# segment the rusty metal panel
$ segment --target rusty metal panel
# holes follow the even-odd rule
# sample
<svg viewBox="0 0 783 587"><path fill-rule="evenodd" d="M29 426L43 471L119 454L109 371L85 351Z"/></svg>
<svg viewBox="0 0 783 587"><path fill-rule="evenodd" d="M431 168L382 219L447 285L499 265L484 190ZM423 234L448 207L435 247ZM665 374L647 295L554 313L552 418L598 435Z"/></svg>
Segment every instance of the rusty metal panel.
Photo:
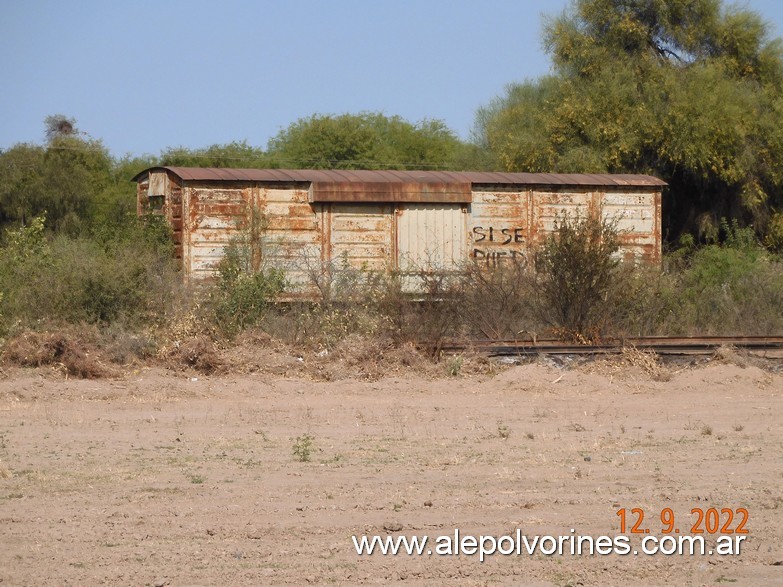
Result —
<svg viewBox="0 0 783 587"><path fill-rule="evenodd" d="M144 180L137 183L137 216L140 216L146 213L147 208L148 204L148 181Z"/></svg>
<svg viewBox="0 0 783 587"><path fill-rule="evenodd" d="M555 228L556 221L566 215L573 217L600 213L607 219L617 219L622 241L621 256L659 263L661 242L660 223L660 191L655 188L605 192L588 188L578 191L572 188L567 191L539 189L518 192L500 191L474 191L470 222L471 256L489 266L494 266L506 260L521 260L529 263L533 252Z"/></svg>
<svg viewBox="0 0 783 587"><path fill-rule="evenodd" d="M469 256L495 263L511 257L529 259L530 251L554 228L555 220L564 214L596 214L599 210L607 217L618 218L619 228L624 231L624 256L660 261L661 238L660 209L662 181L644 176L562 175L391 171L253 170L227 170L176 168L154 168L139 176L138 201L151 194L150 183L161 182L167 202L166 217L178 233L186 274L195 277L210 277L237 229L249 220L252 209L258 209L264 217L264 253L267 263L285 269L290 282L302 292L312 285L312 273L327 264L337 267L346 261L351 267L379 271L396 266L406 271L415 266L453 268Z"/></svg>
<svg viewBox="0 0 783 587"><path fill-rule="evenodd" d="M256 189L255 199L256 205L262 214L264 225L264 264L284 270L291 290L298 292L306 292L314 287L313 275L318 273L320 263L323 226L323 221L320 206L308 203L307 189L301 188L292 188L278 189L262 187Z"/></svg>
<svg viewBox="0 0 783 587"><path fill-rule="evenodd" d="M397 210L397 236L398 266L404 272L414 272L424 270L454 270L461 266L466 257L467 217L465 209L460 204L427 204L407 203L399 206Z"/></svg>
<svg viewBox="0 0 783 587"><path fill-rule="evenodd" d="M566 215L573 217L577 215L585 216L591 212L594 201L594 192L586 191L581 192L571 191L559 191L555 192L540 190L532 191L531 222L534 226L534 239L531 239L531 245L541 241L546 235L554 230L556 221Z"/></svg>
<svg viewBox="0 0 783 587"><path fill-rule="evenodd" d="M469 227L470 235L470 256L492 267L507 259L527 261L531 235L530 224L530 211L531 193L527 190L517 192L497 191L486 191L474 192L474 199L471 209L471 215Z"/></svg>
<svg viewBox="0 0 783 587"><path fill-rule="evenodd" d="M157 172L153 172L149 174L149 179L148 196L166 196L166 191L168 176L165 171L159 171Z"/></svg>
<svg viewBox="0 0 783 587"><path fill-rule="evenodd" d="M393 241L392 228L393 206L389 204L350 204L336 203L331 205L331 211L329 217L330 225L329 262L339 269L342 264L346 263L352 268L371 270L384 270L390 267L392 259Z"/></svg>
<svg viewBox="0 0 783 587"><path fill-rule="evenodd" d="M139 181L156 172L167 171L186 181L201 181L275 183L281 182L339 184L345 185L366 183L385 184L446 184L450 185L467 184L477 185L536 186L627 187L664 187L666 183L652 176L629 174L561 174L529 173L463 172L402 170L322 170L246 169L171 167L153 167L136 175L132 181Z"/></svg>
<svg viewBox="0 0 783 587"><path fill-rule="evenodd" d="M313 182L310 193L311 202L416 202L439 203L469 203L471 199L471 185L467 183L445 183L423 182L419 183L401 182L345 182L341 183L331 182Z"/></svg>
<svg viewBox="0 0 783 587"><path fill-rule="evenodd" d="M623 241L622 254L627 259L643 260L660 263L662 238L660 223L660 192L656 191L649 192L617 193L610 192L601 194L601 209L605 218L615 219Z"/></svg>
<svg viewBox="0 0 783 587"><path fill-rule="evenodd" d="M184 260L189 275L196 278L204 278L213 276L218 264L233 236L237 234L241 226L247 221L250 198L250 188L233 188L226 186L219 189L197 188L189 188L187 195L187 209L185 221L188 240Z"/></svg>
<svg viewBox="0 0 783 587"><path fill-rule="evenodd" d="M261 248L261 258L265 266L282 268L293 289L307 288L308 282L307 266L312 258L320 259L321 235L322 230L320 210L308 203L307 189L284 189L262 188L246 185L231 188L231 184L219 184L206 187L189 187L186 194L186 241L183 248L184 263L188 274L196 279L212 277L230 242L249 226L254 209L258 215L254 221L260 222L262 236L258 244Z"/></svg>

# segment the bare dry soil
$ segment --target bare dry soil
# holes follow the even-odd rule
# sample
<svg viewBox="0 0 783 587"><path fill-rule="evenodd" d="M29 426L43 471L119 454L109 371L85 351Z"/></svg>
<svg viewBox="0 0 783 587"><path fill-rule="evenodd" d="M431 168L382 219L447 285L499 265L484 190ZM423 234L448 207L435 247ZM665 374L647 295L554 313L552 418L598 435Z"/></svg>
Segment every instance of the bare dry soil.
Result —
<svg viewBox="0 0 783 587"><path fill-rule="evenodd" d="M278 374L204 375L145 369L109 380L72 380L40 370L12 370L0 378L0 581L3 585L88 584L180 585L367 584L403 581L407 584L656 585L689 584L783 585L783 375L755 367L714 362L706 366L657 372L595 364L566 370L538 363L485 374L434 377L403 372L375 381L349 380L320 382ZM690 528L692 508L748 508L748 537L739 556L514 556L493 556L481 564L476 556L357 556L350 536L366 534L442 535L454 533L504 535L519 529L528 536L547 534L618 535L620 508L642 508L656 534L662 508L670 508L684 528Z"/></svg>

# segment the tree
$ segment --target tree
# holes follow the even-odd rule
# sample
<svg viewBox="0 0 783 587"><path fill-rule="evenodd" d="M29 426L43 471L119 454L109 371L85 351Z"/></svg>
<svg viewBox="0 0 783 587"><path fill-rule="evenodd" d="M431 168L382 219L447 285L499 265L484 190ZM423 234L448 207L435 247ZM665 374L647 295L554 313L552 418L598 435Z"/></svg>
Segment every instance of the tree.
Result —
<svg viewBox="0 0 783 587"><path fill-rule="evenodd" d="M461 141L441 120L426 120L413 124L397 116L388 117L379 113L362 113L337 115L316 115L298 120L269 141L268 152L276 167L359 169L413 169L432 168L445 169L462 168L476 162L474 149Z"/></svg>
<svg viewBox="0 0 783 587"><path fill-rule="evenodd" d="M170 148L163 152L160 164L168 166L239 168L265 168L270 166L269 158L262 149L250 146L246 141L236 141L226 144L216 144L202 149L189 149L184 147Z"/></svg>
<svg viewBox="0 0 783 587"><path fill-rule="evenodd" d="M86 221L89 225L94 204L102 192L111 185L114 162L102 142L78 131L75 120L59 115L45 118L47 143L43 146L24 144L19 144L0 154L0 224L18 223L25 225L34 217L46 212L48 226L73 232L82 229Z"/></svg>
<svg viewBox="0 0 783 587"><path fill-rule="evenodd" d="M41 147L29 144L17 144L0 154L0 226L15 222L24 224L42 210L41 196L44 191L42 172L45 150Z"/></svg>
<svg viewBox="0 0 783 587"><path fill-rule="evenodd" d="M57 135L47 144L42 172L43 190L40 197L39 209L34 210L35 215L46 209L53 225L57 228L73 233L83 229L85 220L89 224L93 205L102 193L111 184L113 161L105 146L98 140L71 135Z"/></svg>
<svg viewBox="0 0 783 587"><path fill-rule="evenodd" d="M769 38L769 26L756 14L743 8L724 8L720 0L576 0L566 12L545 21L544 44L555 65L552 75L508 87L506 93L479 111L476 126L478 141L492 153L497 165L509 171L634 172L655 174L669 183L664 207L670 239L687 230L713 239L718 233L720 217L729 216L754 224L762 235L772 226L769 221L783 204L783 171L777 163L783 158L783 131L779 122L783 113L783 57L779 40Z"/></svg>

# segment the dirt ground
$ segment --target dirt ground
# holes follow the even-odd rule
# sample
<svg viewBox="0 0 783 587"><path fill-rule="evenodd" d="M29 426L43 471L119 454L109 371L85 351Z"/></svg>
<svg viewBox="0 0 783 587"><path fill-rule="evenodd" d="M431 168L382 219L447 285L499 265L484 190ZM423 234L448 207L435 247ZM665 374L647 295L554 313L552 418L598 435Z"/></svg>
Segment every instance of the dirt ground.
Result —
<svg viewBox="0 0 783 587"><path fill-rule="evenodd" d="M0 376L0 582L4 585L98 584L169 585L368 584L402 581L408 584L653 585L694 584L783 585L783 374L752 366L715 362L704 366L655 370L605 363L566 369L543 363L514 366L489 374L434 377L403 371L376 381L349 380L321 382L265 373L210 376L145 368L116 379L73 380L42 370L10 370ZM692 508L748 508L748 537L739 556L496 555L481 563L476 556L357 556L351 535L446 535L455 533L499 536L520 530L526 535L618 535L620 508L642 508L655 534L661 510L670 507L683 528L690 528Z"/></svg>

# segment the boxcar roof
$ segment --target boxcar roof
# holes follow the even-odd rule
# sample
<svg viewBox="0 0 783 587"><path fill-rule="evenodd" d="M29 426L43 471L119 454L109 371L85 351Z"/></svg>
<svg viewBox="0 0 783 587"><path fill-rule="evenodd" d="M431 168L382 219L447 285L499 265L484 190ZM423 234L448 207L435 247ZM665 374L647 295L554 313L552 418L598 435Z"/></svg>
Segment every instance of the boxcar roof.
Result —
<svg viewBox="0 0 783 587"><path fill-rule="evenodd" d="M248 169L157 166L145 170L134 176L133 181L143 181L150 172L167 171L186 181L219 182L286 183L351 184L392 184L489 185L583 186L588 187L662 187L668 185L663 181L650 175L626 174L560 174L538 173L470 172L398 170L380 170Z"/></svg>

